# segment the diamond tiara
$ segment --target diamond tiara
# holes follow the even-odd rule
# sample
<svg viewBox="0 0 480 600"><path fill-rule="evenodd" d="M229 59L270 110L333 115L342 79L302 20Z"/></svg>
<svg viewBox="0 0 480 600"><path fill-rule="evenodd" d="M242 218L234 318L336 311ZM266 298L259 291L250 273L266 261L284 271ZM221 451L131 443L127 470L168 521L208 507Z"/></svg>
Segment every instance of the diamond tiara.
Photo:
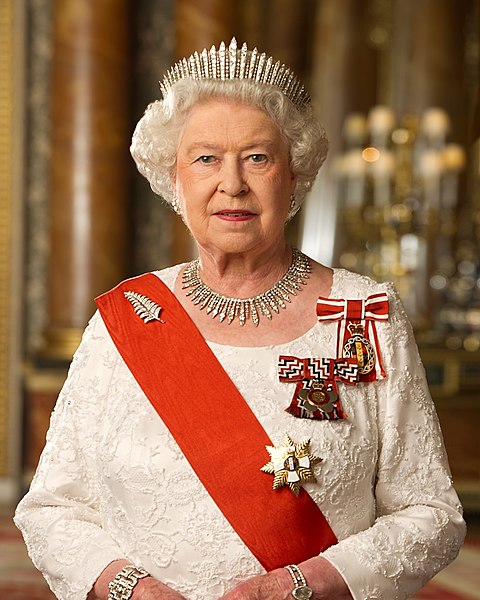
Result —
<svg viewBox="0 0 480 600"><path fill-rule="evenodd" d="M260 54L256 47L250 52L245 42L238 50L236 39L232 38L228 49L223 41L217 50L213 45L209 51L205 48L200 54L196 52L187 58L183 58L167 71L160 85L161 92L164 98L172 85L183 79L203 80L208 79L215 79L223 81L237 79L241 79L259 83L263 83L278 87L287 98L298 108L303 108L312 101L310 95L291 69L279 61L275 62L271 56L267 57L265 53Z"/></svg>

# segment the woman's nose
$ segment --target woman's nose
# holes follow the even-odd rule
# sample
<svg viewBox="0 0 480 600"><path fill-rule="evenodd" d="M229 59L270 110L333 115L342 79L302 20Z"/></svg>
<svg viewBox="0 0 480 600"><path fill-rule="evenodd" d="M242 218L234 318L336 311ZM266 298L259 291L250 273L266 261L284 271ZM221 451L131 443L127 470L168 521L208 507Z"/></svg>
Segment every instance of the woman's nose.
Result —
<svg viewBox="0 0 480 600"><path fill-rule="evenodd" d="M232 159L230 160L225 160L220 171L220 179L218 187L218 191L222 192L232 197L244 194L249 190L242 167L236 159Z"/></svg>

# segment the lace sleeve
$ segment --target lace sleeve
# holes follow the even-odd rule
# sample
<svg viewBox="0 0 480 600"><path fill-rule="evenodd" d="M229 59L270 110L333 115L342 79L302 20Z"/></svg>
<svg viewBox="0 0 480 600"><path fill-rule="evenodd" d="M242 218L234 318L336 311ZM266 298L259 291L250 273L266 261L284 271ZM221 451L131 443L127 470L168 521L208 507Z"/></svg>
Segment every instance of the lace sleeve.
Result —
<svg viewBox="0 0 480 600"><path fill-rule="evenodd" d="M112 539L101 528L98 508L100 502L92 476L93 462L90 455L95 452L95 424L113 372L113 354L112 344L100 317L96 314L88 326L70 367L69 373L52 415L47 441L29 491L17 507L14 521L22 532L32 561L42 573L57 597L67 600L80 600L85 598L99 574L113 560L123 558L123 554Z"/></svg>
<svg viewBox="0 0 480 600"><path fill-rule="evenodd" d="M377 507L375 523L369 529L344 539L323 554L341 573L348 585L355 600L381 599L398 600L410 597L441 569L455 558L465 536L465 526L458 498L453 488L440 428L410 324L394 288L390 285L390 323L379 329L380 344L388 378L375 383L378 408L378 427L379 445L375 494Z"/></svg>

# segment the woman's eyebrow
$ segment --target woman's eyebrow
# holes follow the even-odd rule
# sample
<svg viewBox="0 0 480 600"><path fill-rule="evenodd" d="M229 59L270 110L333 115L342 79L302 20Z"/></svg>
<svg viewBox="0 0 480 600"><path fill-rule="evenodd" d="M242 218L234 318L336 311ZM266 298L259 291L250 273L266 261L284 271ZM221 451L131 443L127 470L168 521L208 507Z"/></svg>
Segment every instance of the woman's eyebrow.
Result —
<svg viewBox="0 0 480 600"><path fill-rule="evenodd" d="M247 143L243 146L241 146L241 150L250 150L254 148L260 147L268 149L271 149L274 145L270 139L266 138L260 138ZM221 150L221 147L217 144L206 141L200 142L193 142L187 147L187 151L191 152L198 150Z"/></svg>

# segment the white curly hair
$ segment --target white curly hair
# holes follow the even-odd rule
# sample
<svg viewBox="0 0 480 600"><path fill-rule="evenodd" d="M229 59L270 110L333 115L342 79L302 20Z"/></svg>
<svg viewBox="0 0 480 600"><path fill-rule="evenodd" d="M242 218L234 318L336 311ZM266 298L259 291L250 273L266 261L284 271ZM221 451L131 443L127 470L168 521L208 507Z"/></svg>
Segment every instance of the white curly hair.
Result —
<svg viewBox="0 0 480 600"><path fill-rule="evenodd" d="M164 199L176 212L180 212L172 182L172 175L175 167L178 142L183 126L191 108L195 105L219 97L239 101L261 109L276 123L286 140L289 148L291 170L297 179L295 191L295 202L288 215L289 220L297 212L312 186L319 169L327 156L328 148L328 141L324 130L314 115L310 105L299 109L275 86L244 80L223 80L207 79L203 80L183 79L172 85L164 99L151 103L138 123L133 134L130 150L140 173L146 177L153 191Z"/></svg>

